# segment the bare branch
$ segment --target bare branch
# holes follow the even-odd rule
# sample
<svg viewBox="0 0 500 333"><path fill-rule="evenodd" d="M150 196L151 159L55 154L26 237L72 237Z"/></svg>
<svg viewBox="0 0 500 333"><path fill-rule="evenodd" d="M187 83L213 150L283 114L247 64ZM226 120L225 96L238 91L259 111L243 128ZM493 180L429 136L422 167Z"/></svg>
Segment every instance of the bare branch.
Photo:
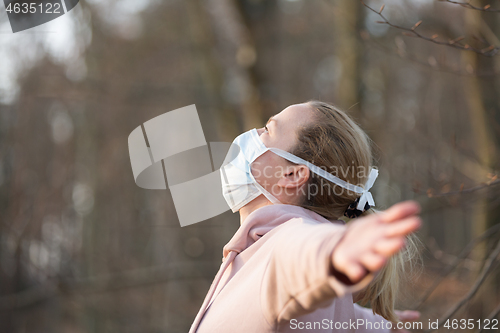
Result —
<svg viewBox="0 0 500 333"><path fill-rule="evenodd" d="M439 328L449 319L464 305L474 296L488 275L492 272L494 267L498 260L496 260L500 253L500 241L498 241L497 245L486 261L482 271L478 278L476 280L473 286L465 296L458 302L444 315L439 319ZM429 329L424 332L428 333L435 331L437 329Z"/></svg>
<svg viewBox="0 0 500 333"><path fill-rule="evenodd" d="M480 7L474 6L469 3L461 2L450 0L439 0L437 1L452 3L450 4L455 4L465 8L470 9L487 12L500 12L500 9L495 9L491 8L491 5L485 5L484 7Z"/></svg>
<svg viewBox="0 0 500 333"><path fill-rule="evenodd" d="M445 270L444 274L442 274L439 278L435 279L433 285L429 288L421 299L413 309L419 309L441 282L454 270L461 260L465 259L472 251L476 245L485 240L496 233L500 230L500 223L488 229L482 234L478 237L470 241L468 245L461 251L449 265Z"/></svg>
<svg viewBox="0 0 500 333"><path fill-rule="evenodd" d="M451 67L451 66L439 63L431 64L429 60L425 61L419 59L405 52L401 52L400 50L394 50L390 49L383 45L373 40L369 39L368 33L365 30L360 33L362 39L366 42L368 42L370 46L372 46L387 54L396 56L400 58L437 71L442 72L449 73L461 76L467 76L482 77L487 78L494 77L500 75L500 71L491 71L485 72L460 70L458 67ZM433 39L439 36L435 33L431 38Z"/></svg>
<svg viewBox="0 0 500 333"><path fill-rule="evenodd" d="M488 317L488 318L490 321L497 317L499 315L500 311L500 304L497 305L497 306L491 313ZM486 330L487 330L487 327L486 329L484 325L478 333L480 333Z"/></svg>
<svg viewBox="0 0 500 333"><path fill-rule="evenodd" d="M419 38L439 45L443 45L455 48L462 50L472 51L482 55L491 57L495 55L500 51L500 47L496 47L491 44L488 48L478 49L473 47L467 44L463 45L457 42L463 39L463 37L458 37L461 39L457 39L451 40L446 42L437 40L434 34L430 37L425 36L417 32L416 29L421 23L422 21L417 22L412 28L408 28L397 25L392 23L380 12L375 10L369 6L365 4L363 0L360 0L363 5L371 11L375 13L381 17L383 21L376 21L377 23L386 24L395 29L401 30L403 35L411 37Z"/></svg>
<svg viewBox="0 0 500 333"><path fill-rule="evenodd" d="M458 268L457 262L463 260L463 267L471 271L477 271L477 269L481 267L482 263L481 262L466 258L467 257L458 259L457 260L458 256L454 255L444 252L438 245L434 238L431 238L428 243L428 247L430 252L436 260L443 264L454 268Z"/></svg>
<svg viewBox="0 0 500 333"><path fill-rule="evenodd" d="M487 182L471 188L465 189L464 190L462 185L458 191L454 191L443 193L434 194L431 196L436 197L440 197L449 196L467 193L471 193L480 190L500 184L500 179L495 179L495 180Z"/></svg>

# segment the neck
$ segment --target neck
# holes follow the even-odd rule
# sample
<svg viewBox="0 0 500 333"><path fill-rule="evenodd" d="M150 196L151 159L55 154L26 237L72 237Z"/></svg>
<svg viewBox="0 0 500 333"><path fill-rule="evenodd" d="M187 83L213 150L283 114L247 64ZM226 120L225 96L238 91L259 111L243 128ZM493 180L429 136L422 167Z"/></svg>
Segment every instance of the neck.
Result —
<svg viewBox="0 0 500 333"><path fill-rule="evenodd" d="M263 195L259 195L258 197L250 202L244 206L239 210L240 216L240 225L242 225L249 214L261 207L268 205L272 205L272 203Z"/></svg>

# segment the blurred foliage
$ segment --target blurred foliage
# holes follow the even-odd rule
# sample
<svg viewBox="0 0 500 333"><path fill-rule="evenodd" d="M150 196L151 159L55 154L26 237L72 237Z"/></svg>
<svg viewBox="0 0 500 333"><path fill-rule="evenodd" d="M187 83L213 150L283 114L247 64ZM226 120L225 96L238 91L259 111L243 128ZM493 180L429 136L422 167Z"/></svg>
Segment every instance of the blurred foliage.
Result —
<svg viewBox="0 0 500 333"><path fill-rule="evenodd" d="M500 220L498 174L500 167L500 58L403 35L399 29L377 22L381 17L357 1L325 0L133 0L84 1L62 18L22 35L9 34L4 14L0 40L1 97L0 116L0 332L187 332L221 261L222 248L239 226L238 215L228 212L203 223L180 228L169 191L145 191L134 184L128 153L127 136L140 124L156 116L189 104L196 104L207 141L230 141L241 132L262 125L267 118L289 105L319 98L347 110L372 138L380 176L373 190L379 210L403 199L416 199L422 203L425 224L420 234L424 244L425 269L411 281L397 307L412 308L441 273L453 264L454 270L421 307L424 318L438 318L466 294L499 236L496 232L457 265L456 255L472 240ZM391 23L411 29L419 20L418 31L425 36L450 40L479 49L487 44L500 46L500 14L431 0L409 1L387 1L382 13ZM457 312L456 318L486 318L500 300L497 270L490 275L468 305ZM367 5L379 11L382 1L366 1ZM475 5L483 9L489 2L476 1Z"/></svg>

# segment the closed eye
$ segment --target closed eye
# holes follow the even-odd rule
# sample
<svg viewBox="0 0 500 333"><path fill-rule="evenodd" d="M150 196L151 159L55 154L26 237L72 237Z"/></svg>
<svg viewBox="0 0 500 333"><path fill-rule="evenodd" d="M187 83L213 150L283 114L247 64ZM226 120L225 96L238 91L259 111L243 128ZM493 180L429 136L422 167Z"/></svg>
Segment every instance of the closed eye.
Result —
<svg viewBox="0 0 500 333"><path fill-rule="evenodd" d="M267 125L272 121L276 121L273 116L271 116L264 127L266 131L270 133L268 128Z"/></svg>

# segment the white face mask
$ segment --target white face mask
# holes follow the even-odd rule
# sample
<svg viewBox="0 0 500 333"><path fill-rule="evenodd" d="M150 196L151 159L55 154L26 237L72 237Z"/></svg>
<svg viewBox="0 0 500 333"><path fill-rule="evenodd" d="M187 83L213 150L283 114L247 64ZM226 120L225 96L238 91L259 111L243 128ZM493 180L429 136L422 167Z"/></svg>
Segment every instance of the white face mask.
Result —
<svg viewBox="0 0 500 333"><path fill-rule="evenodd" d="M263 193L273 204L280 204L279 200L261 186L255 179L251 171L251 164L260 156L265 153L268 149L261 140L255 128L238 136L233 142L239 149L238 154L233 159L234 152L231 148L221 168L221 175L223 194L226 201L233 212L237 211L242 207Z"/></svg>
<svg viewBox="0 0 500 333"><path fill-rule="evenodd" d="M233 146L229 151L221 168L221 174L223 194L226 201L233 212L237 211L242 207L262 194L270 201L274 204L282 203L259 184L255 179L251 172L251 165L256 159L267 151L271 151L293 163L297 164L306 165L311 171L337 185L348 190L361 194L357 209L362 210L367 201L371 207L375 205L372 195L369 191L378 175L378 169L371 168L369 176L364 188L351 184L300 158L286 151L276 148L269 148L265 146L255 128L239 135L233 142L233 144L239 146L239 151L235 158Z"/></svg>

